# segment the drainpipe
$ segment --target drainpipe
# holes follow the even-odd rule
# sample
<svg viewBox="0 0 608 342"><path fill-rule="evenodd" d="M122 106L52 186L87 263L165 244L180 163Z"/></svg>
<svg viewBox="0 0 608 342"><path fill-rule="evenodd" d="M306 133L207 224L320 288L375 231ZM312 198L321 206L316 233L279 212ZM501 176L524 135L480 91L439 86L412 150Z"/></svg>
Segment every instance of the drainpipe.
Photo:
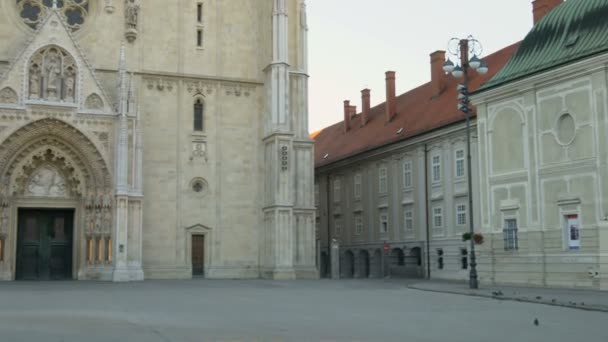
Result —
<svg viewBox="0 0 608 342"><path fill-rule="evenodd" d="M430 252L430 238L429 203L429 198L428 163L428 152L427 143L424 146L424 159L425 167L424 165L425 183L425 200L426 222L426 257L427 275L427 279L431 278Z"/></svg>
<svg viewBox="0 0 608 342"><path fill-rule="evenodd" d="M330 205L330 178L328 173L325 178L326 178L326 210L325 210L327 217L327 248L328 252L327 269L327 276L330 280L332 277L332 255L331 234Z"/></svg>

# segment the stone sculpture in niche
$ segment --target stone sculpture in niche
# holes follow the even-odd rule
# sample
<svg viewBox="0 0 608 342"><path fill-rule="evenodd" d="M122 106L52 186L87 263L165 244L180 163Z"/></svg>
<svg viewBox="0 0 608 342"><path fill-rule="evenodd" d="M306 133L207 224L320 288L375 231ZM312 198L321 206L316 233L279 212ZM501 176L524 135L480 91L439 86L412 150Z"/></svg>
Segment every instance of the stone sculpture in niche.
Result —
<svg viewBox="0 0 608 342"><path fill-rule="evenodd" d="M126 29L125 36L129 42L133 42L137 38L138 32L138 22L139 16L140 6L136 0L126 0L125 7L125 15Z"/></svg>
<svg viewBox="0 0 608 342"><path fill-rule="evenodd" d="M39 100L75 102L77 71L75 60L65 51L57 47L52 46L43 49L35 53L30 62L29 75L28 79L29 81L29 99Z"/></svg>
<svg viewBox="0 0 608 342"><path fill-rule="evenodd" d="M37 171L31 178L27 187L27 194L32 196L43 197L63 197L67 195L65 182L62 176L54 169L48 166L44 166Z"/></svg>

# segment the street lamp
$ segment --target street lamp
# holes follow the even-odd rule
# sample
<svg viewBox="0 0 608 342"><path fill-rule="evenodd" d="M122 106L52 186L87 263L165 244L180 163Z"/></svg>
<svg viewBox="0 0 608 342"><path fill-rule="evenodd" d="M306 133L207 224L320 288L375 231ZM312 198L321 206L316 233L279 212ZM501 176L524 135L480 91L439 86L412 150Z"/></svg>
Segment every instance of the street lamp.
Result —
<svg viewBox="0 0 608 342"><path fill-rule="evenodd" d="M475 241L473 237L474 233L473 201L472 182L470 121L471 111L469 97L469 70L472 69L483 75L488 72L488 65L480 57L483 51L482 44L471 36L464 39L454 38L449 41L448 48L448 53L458 61L456 65L449 59L443 64L443 69L446 73L450 73L457 79L464 78L463 82L458 85L458 110L464 113L466 118L467 148L467 172L469 212L470 250L470 260L469 287L472 289L478 289L478 277L476 267ZM474 55L469 59L470 54Z"/></svg>

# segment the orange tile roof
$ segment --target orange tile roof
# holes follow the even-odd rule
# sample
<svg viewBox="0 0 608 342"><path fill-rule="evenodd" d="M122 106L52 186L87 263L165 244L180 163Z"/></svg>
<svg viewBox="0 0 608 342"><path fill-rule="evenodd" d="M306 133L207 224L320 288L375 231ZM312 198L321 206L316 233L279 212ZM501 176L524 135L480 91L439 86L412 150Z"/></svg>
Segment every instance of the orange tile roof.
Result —
<svg viewBox="0 0 608 342"><path fill-rule="evenodd" d="M311 138L315 139L315 167L324 166L343 159L386 145L407 139L464 120L464 114L457 109L457 85L460 81L450 76L445 89L439 96L433 97L432 88L430 81L397 97L397 113L395 117L390 123L386 123L385 102L371 109L368 123L361 128L361 113L351 118L351 127L348 132L344 132L344 123L340 122L311 134ZM516 43L485 57L486 61L490 67L490 71L485 75L481 75L475 72L470 73L469 91L473 92L490 79L502 68L516 51L520 43ZM404 128L402 134L396 134L400 128Z"/></svg>

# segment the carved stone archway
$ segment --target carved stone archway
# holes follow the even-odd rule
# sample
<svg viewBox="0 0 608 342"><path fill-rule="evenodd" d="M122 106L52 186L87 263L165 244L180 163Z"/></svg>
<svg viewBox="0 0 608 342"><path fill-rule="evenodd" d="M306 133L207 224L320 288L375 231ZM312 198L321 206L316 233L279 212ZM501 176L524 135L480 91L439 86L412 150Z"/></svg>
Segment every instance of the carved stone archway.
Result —
<svg viewBox="0 0 608 342"><path fill-rule="evenodd" d="M0 143L0 223L0 234L4 234L10 241L16 241L17 207L34 207L40 203L50 203L52 208L55 202L74 203L77 217L78 239L75 243L80 258L78 262L79 275L89 267L96 270L111 269L112 263L112 251L114 211L112 188L112 174L104 156L94 142L78 129L67 123L57 119L43 119L29 124L16 130ZM14 264L14 258L10 262Z"/></svg>

